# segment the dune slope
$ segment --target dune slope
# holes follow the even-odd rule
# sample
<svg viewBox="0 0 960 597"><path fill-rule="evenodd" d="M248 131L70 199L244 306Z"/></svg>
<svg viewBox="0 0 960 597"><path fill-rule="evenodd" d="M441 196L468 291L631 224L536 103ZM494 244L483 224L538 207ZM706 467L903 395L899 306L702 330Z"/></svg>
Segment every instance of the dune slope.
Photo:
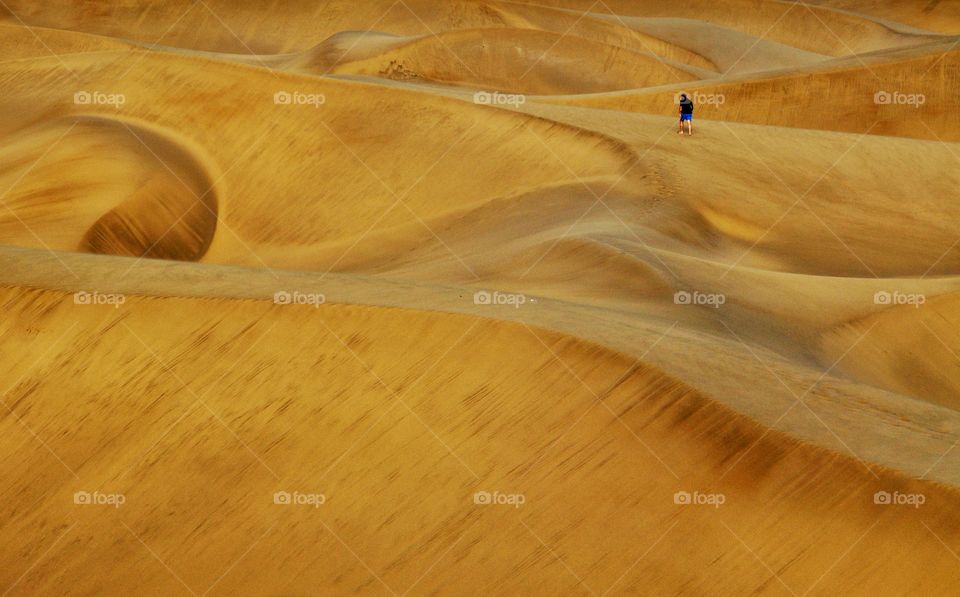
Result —
<svg viewBox="0 0 960 597"><path fill-rule="evenodd" d="M648 367L590 345L542 331L468 318L350 307L279 306L254 302L132 298L120 305L76 304L71 295L5 290L4 308L16 315L2 335L6 344L31 347L5 367L26 373L7 397L6 433L22 448L43 442L28 458L5 459L9 515L0 531L5 552L20 554L4 567L2 583L31 593L69 585L72 592L123 592L147 585L154 592L300 592L321 586L333 591L457 591L458 580L508 591L567 591L645 590L655 570L658 583L707 589L722 575L732 593L761 590L773 580L761 557L790 590L834 592L857 588L940 591L957 581L950 554L924 524L949 538L956 527L956 493L915 482L767 433ZM930 505L922 514L872 503L875 491L923 492ZM674 503L678 490L724 495L720 507ZM524 496L520 506L474 504L475 491ZM120 506L74 504L75 492L124 497ZM323 496L323 504L274 504L277 491ZM91 576L105 549L111 552L111 576ZM902 565L895 568L877 562L877 544ZM319 558L276 557L304 551L323 553ZM104 365L113 371L109 386L97 381ZM931 565L945 568L936 578L926 574ZM604 529L622 529L615 540Z"/></svg>

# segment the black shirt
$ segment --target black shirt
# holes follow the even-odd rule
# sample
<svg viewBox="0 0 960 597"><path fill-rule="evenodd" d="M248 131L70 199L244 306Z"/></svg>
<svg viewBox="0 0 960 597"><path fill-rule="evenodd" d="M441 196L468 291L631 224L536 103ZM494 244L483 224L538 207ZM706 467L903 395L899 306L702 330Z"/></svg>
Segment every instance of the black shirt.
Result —
<svg viewBox="0 0 960 597"><path fill-rule="evenodd" d="M689 98L681 100L680 105L681 114L693 114L694 106L692 101Z"/></svg>

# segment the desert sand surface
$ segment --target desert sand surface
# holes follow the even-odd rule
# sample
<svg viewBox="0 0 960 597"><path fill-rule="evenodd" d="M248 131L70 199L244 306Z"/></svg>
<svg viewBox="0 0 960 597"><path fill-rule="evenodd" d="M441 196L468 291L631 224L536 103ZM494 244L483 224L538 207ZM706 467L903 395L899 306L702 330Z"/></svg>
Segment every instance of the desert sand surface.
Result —
<svg viewBox="0 0 960 597"><path fill-rule="evenodd" d="M2 0L0 9L0 300L2 304L0 424L0 595L675 595L954 595L960 579L960 115L960 5L937 0L595 0L148 1L100 2ZM695 100L694 136L677 135L677 94Z"/></svg>

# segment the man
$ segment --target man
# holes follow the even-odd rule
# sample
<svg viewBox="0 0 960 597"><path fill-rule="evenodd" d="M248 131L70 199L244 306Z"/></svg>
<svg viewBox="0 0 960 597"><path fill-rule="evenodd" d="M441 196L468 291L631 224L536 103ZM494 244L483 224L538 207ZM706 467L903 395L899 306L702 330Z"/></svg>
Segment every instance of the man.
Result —
<svg viewBox="0 0 960 597"><path fill-rule="evenodd" d="M680 117L678 134L683 135L684 133L684 122L686 122L688 127L688 133L691 137L693 135L692 126L692 120L694 107L693 103L684 92L680 96L679 109L679 115Z"/></svg>

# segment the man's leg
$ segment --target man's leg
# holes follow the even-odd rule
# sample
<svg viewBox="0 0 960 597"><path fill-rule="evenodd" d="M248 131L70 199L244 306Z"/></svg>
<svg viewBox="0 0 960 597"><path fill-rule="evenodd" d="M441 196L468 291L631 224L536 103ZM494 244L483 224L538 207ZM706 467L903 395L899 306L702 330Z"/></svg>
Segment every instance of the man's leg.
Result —
<svg viewBox="0 0 960 597"><path fill-rule="evenodd" d="M688 127L689 131L688 133L691 137L693 134L693 127L692 120L691 118L688 122Z"/></svg>

